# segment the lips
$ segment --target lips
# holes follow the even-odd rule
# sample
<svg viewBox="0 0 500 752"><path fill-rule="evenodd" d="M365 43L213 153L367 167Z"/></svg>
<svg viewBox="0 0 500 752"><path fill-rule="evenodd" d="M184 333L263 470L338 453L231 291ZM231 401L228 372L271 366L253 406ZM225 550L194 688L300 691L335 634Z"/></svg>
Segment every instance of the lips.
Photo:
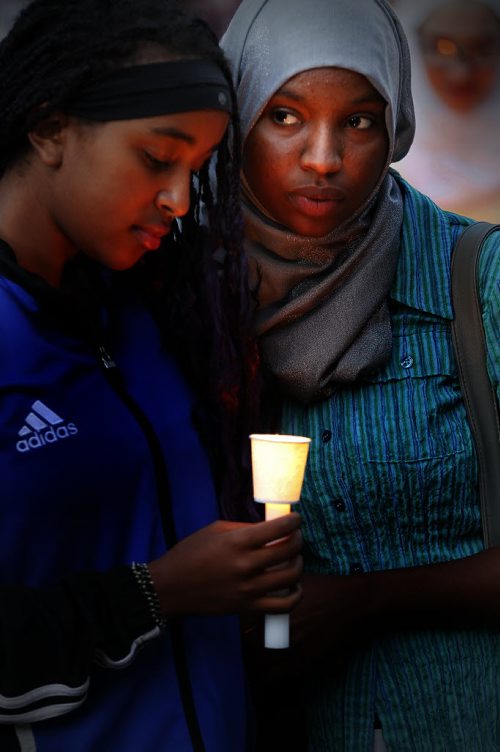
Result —
<svg viewBox="0 0 500 752"><path fill-rule="evenodd" d="M468 102L470 100L475 100L477 96L477 91L476 87L472 85L463 85L449 86L448 95L450 98L459 102L462 101Z"/></svg>
<svg viewBox="0 0 500 752"><path fill-rule="evenodd" d="M305 186L295 190L289 194L291 201L300 212L311 217L325 217L331 214L336 208L338 204L345 200L345 194L341 189L327 187L323 188L315 186Z"/></svg>
<svg viewBox="0 0 500 752"><path fill-rule="evenodd" d="M305 197L311 200L322 201L320 200L329 201L340 201L345 199L345 194L341 189L330 187L305 186L292 191L293 195Z"/></svg>
<svg viewBox="0 0 500 752"><path fill-rule="evenodd" d="M152 226L143 226L133 225L132 230L142 246L148 250L157 250L161 243L162 238L170 232L170 225Z"/></svg>

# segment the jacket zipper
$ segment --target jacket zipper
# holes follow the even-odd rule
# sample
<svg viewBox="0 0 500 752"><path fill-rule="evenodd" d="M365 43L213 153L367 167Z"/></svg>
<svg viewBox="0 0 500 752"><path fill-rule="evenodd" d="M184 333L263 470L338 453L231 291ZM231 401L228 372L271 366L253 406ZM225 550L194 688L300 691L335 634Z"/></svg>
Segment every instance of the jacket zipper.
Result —
<svg viewBox="0 0 500 752"><path fill-rule="evenodd" d="M125 388L122 376L115 362L105 347L101 344L98 348L99 361L112 388L134 417L145 435L153 460L163 533L168 551L177 542L167 470L160 442L150 421L134 399ZM206 752L197 715L189 673L184 636L180 619L170 619L169 628L181 699L192 745L194 752Z"/></svg>

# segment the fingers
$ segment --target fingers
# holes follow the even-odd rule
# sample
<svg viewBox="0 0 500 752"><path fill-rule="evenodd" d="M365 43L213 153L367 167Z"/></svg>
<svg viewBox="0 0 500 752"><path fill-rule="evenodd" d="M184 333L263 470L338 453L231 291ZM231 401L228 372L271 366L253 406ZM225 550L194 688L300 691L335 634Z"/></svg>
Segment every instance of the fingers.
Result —
<svg viewBox="0 0 500 752"><path fill-rule="evenodd" d="M297 557L302 548L301 517L294 513L286 517L260 523L253 523L224 530L229 535L226 539L229 544L226 548L226 562L230 562L240 578L252 580L267 569L286 564Z"/></svg>
<svg viewBox="0 0 500 752"><path fill-rule="evenodd" d="M292 534L300 528L301 524L301 518L299 514L295 512L294 512L272 520L254 523L244 530L240 528L240 532L247 535L247 542L257 548L265 546L274 541Z"/></svg>
<svg viewBox="0 0 500 752"><path fill-rule="evenodd" d="M259 589L268 593L277 590L293 588L298 585L303 569L303 560L301 556L296 556L294 559L277 568L265 571L259 578Z"/></svg>
<svg viewBox="0 0 500 752"><path fill-rule="evenodd" d="M231 564L233 571L241 584L251 596L260 595L270 589L277 589L281 587L290 587L295 585L302 572L302 558L300 554L302 546L302 536L300 531L296 531L290 537L281 540L274 545L255 550L247 551L238 556L233 558Z"/></svg>
<svg viewBox="0 0 500 752"><path fill-rule="evenodd" d="M274 605L274 612L280 613L288 610L287 599L295 594L303 568L302 556L297 556L292 560L272 570L266 570L250 579L245 584L243 588L249 610L263 610L259 604L268 602ZM295 602L292 596L293 606Z"/></svg>
<svg viewBox="0 0 500 752"><path fill-rule="evenodd" d="M288 537L282 539L270 546L265 546L259 549L248 552L240 558L240 574L243 578L247 578L252 580L268 570L273 570L277 567L285 567L300 555L302 547L302 535L299 529Z"/></svg>
<svg viewBox="0 0 500 752"><path fill-rule="evenodd" d="M301 552L302 546L302 534L300 530L297 530L286 538L281 539L272 545L264 547L254 554L255 561L257 566L262 569L266 569L280 564L296 557Z"/></svg>
<svg viewBox="0 0 500 752"><path fill-rule="evenodd" d="M303 561L300 554L302 546L302 535L300 529L300 516L295 514L291 520L285 520L287 525L275 525L276 522L282 522L281 518L270 522L274 524L262 523L267 530L263 531L261 523L255 523L252 527L260 526L257 536L252 540L261 542L261 547L246 552L238 561L240 583L253 608L257 599L266 598L271 598L271 604L278 596L276 591L285 591L295 604L295 597L292 593L297 586L303 569ZM280 613L287 610L287 604L282 598L274 606ZM282 536L276 540L269 541L270 536L273 540L275 535ZM288 535L283 536L284 531L292 529Z"/></svg>
<svg viewBox="0 0 500 752"><path fill-rule="evenodd" d="M262 523L233 523L218 521L186 537L160 558L150 563L150 571L164 612L169 614L188 613L244 613L263 611L264 606L258 606L259 602L269 606L271 613L283 613L293 607L300 597L295 588L302 572L300 516L295 514ZM287 595L281 597L276 594L276 590L285 590ZM178 576L179 570L183 572L182 582Z"/></svg>
<svg viewBox="0 0 500 752"><path fill-rule="evenodd" d="M299 603L303 596L301 586L299 585L285 595L278 596L269 594L263 596L254 602L254 609L259 612L266 614L280 614L289 612Z"/></svg>

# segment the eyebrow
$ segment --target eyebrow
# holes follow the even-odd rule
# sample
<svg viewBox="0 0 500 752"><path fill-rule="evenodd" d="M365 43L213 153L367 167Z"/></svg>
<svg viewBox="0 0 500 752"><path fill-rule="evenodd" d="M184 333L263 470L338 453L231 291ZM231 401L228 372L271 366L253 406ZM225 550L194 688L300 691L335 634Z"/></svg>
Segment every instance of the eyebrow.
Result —
<svg viewBox="0 0 500 752"><path fill-rule="evenodd" d="M284 97L292 99L296 101L303 101L303 97L297 94L292 90L284 88L283 88L275 92L275 96L284 96Z"/></svg>
<svg viewBox="0 0 500 752"><path fill-rule="evenodd" d="M196 141L194 137L179 129L174 127L155 127L151 129L151 132L160 135L164 135L176 139L183 141L191 145L194 145Z"/></svg>
<svg viewBox="0 0 500 752"><path fill-rule="evenodd" d="M168 136L182 141L192 145L196 145L196 140L193 136L177 128L169 126L165 127L157 127L151 128L151 132L155 134ZM206 154L211 156L216 151L220 144L217 143L207 149Z"/></svg>
<svg viewBox="0 0 500 752"><path fill-rule="evenodd" d="M383 96L377 92L372 94L363 95L356 99L352 101L352 104L359 105L366 103L379 103L386 104Z"/></svg>
<svg viewBox="0 0 500 752"><path fill-rule="evenodd" d="M373 93L369 93L353 100L349 103L352 105L359 105L367 103L372 103L385 102L384 98L377 92ZM300 102L304 101L304 97L291 90L286 88L282 88L277 91L274 96L282 96Z"/></svg>

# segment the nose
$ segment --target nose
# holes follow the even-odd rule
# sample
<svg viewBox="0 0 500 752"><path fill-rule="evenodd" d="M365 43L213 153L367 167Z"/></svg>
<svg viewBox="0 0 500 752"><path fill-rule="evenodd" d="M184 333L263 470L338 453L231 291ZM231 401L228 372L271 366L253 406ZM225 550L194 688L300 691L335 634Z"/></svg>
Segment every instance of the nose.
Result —
<svg viewBox="0 0 500 752"><path fill-rule="evenodd" d="M342 166L344 147L342 137L334 127L330 124L324 123L313 129L307 134L307 139L301 156L301 160L303 169L313 171L321 175L326 175L338 172Z"/></svg>
<svg viewBox="0 0 500 752"><path fill-rule="evenodd" d="M474 63L470 59L463 57L465 58L458 58L449 63L447 70L448 81L455 83L461 83L473 78L475 69Z"/></svg>
<svg viewBox="0 0 500 752"><path fill-rule="evenodd" d="M191 183L191 171L184 171L181 173L177 172L168 186L161 188L158 192L156 196L155 204L162 214L175 217L182 217L188 212L190 205Z"/></svg>

